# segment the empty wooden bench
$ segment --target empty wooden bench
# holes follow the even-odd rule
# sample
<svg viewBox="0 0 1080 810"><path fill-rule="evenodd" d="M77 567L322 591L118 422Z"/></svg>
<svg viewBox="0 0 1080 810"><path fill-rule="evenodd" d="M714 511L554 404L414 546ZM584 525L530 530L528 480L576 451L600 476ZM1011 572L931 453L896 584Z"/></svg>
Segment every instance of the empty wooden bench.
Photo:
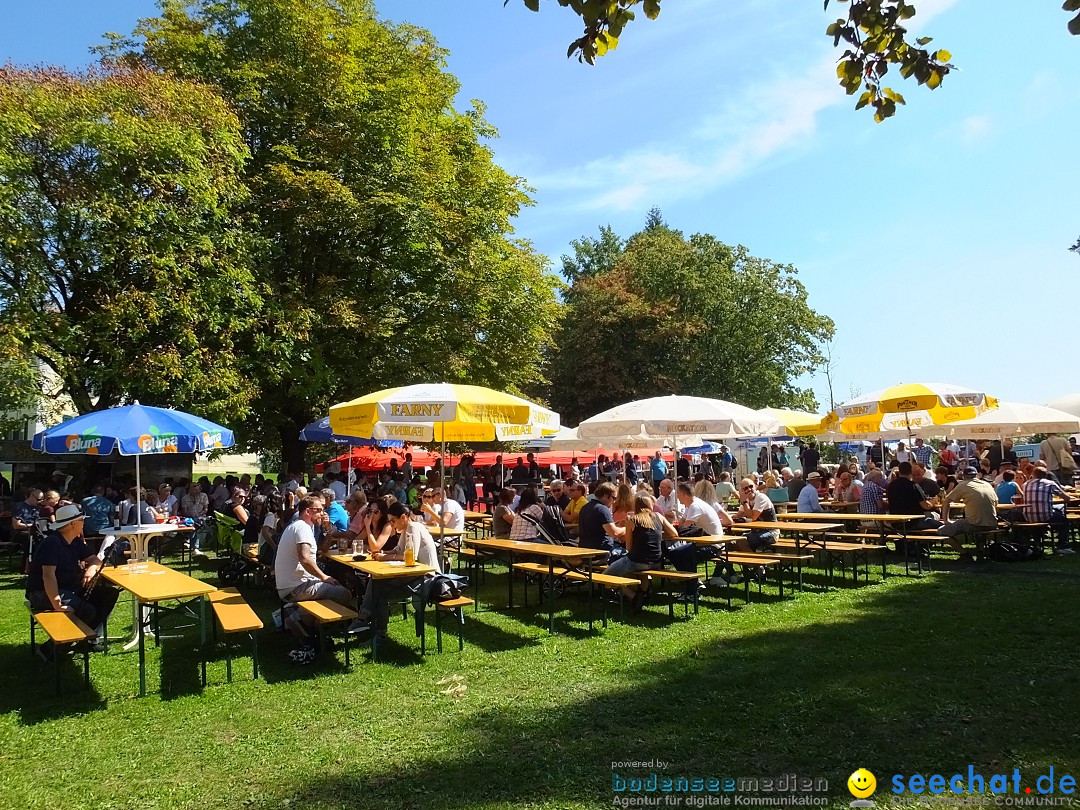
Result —
<svg viewBox="0 0 1080 810"><path fill-rule="evenodd" d="M345 606L331 600L306 600L295 603L297 608L312 618L320 628L320 637L321 651L324 655L326 651L326 633L322 632L323 627L346 621L352 621L358 617L357 612ZM350 666L350 636L346 631L344 643L345 660L346 666ZM377 634L372 634L373 643L372 650L375 655L375 639Z"/></svg>
<svg viewBox="0 0 1080 810"><path fill-rule="evenodd" d="M96 637L96 633L72 613L56 611L32 613L31 628L31 655L35 654L37 650L35 635L35 626L39 625L53 643L54 647L52 659L54 671L55 687L57 695L61 694L60 664L62 648L74 647L81 643L85 644L82 653L83 663L84 687L90 689L89 662L89 642Z"/></svg>
<svg viewBox="0 0 1080 810"><path fill-rule="evenodd" d="M669 617L674 618L675 595L672 588L675 583L681 583L685 587L701 579L700 573L694 572L689 572L661 569L650 569L640 573L655 579L663 581L665 585L665 591L668 596ZM684 601L684 617L688 617L690 604L692 601L695 615L699 612L699 588L693 587L692 599Z"/></svg>
<svg viewBox="0 0 1080 810"><path fill-rule="evenodd" d="M774 567L782 568L782 561L779 556L767 553L730 551L726 551L723 556L715 559L716 564L726 564L749 566L756 568L761 567L767 570ZM749 577L744 576L744 600L748 604L750 600ZM779 578L780 588L780 594L783 594L782 578ZM730 592L727 600L730 607ZM759 594L761 591L761 583L759 583Z"/></svg>
<svg viewBox="0 0 1080 810"><path fill-rule="evenodd" d="M543 580L550 574L556 578L574 582L586 583L590 581L595 585L606 589L618 591L620 598L620 619L623 615L624 605L621 589L628 587L640 587L640 579L608 575L594 572L591 576L580 571L557 566L550 572L546 564L526 562L513 564L513 570L529 574L540 575L540 597L542 603L542 594ZM607 628L608 612L608 603L604 599L603 626ZM526 584L524 606L528 607L528 588Z"/></svg>
<svg viewBox="0 0 1080 810"><path fill-rule="evenodd" d="M884 552L887 551L887 546L880 542L880 535L857 535L841 533L829 533L821 540L813 540L799 543L789 539L780 539L773 544L772 548L787 549L808 552L819 552L823 554L826 561L828 579L831 585L833 574L832 559L838 559L842 569L846 569L845 555L851 554L852 558L853 580L858 583L858 557L863 558L867 582L869 582L869 552L880 552L882 556L882 578L886 573ZM847 537L866 537L867 539L879 541L875 543L864 543L849 541Z"/></svg>
<svg viewBox="0 0 1080 810"><path fill-rule="evenodd" d="M459 651L463 651L464 647L463 629L464 625L464 609L468 606L474 604L474 599L462 596L434 603L437 647L437 652L442 653L442 616L449 613L454 614L459 624ZM425 635L421 635L421 653L424 655Z"/></svg>
<svg viewBox="0 0 1080 810"><path fill-rule="evenodd" d="M225 636L227 675L228 682L232 683L232 652L228 636L237 633L247 633L252 640L253 679L258 679L259 672L257 638L257 632L263 628L263 622L246 602L237 589L231 587L212 592L207 595L215 616L214 633L216 641L216 628L220 626Z"/></svg>

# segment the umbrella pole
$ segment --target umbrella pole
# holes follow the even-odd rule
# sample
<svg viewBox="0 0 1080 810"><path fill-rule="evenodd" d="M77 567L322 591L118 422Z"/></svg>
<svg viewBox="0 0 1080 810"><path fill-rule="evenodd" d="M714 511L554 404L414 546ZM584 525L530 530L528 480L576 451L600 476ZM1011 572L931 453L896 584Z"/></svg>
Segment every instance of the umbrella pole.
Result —
<svg viewBox="0 0 1080 810"><path fill-rule="evenodd" d="M141 527L142 523L141 518L141 485L140 462L139 454L135 456L136 464L136 506L137 518L136 525Z"/></svg>

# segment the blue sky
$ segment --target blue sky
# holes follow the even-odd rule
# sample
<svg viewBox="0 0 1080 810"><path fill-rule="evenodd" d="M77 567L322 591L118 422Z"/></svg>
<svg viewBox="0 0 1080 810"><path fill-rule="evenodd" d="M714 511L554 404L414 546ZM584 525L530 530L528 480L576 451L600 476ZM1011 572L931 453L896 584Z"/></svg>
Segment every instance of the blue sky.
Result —
<svg viewBox="0 0 1080 810"><path fill-rule="evenodd" d="M879 126L837 87L834 71L836 57L822 31L840 12L823 13L821 0L666 0L659 20L631 23L617 51L590 67L565 58L566 47L581 28L572 13L547 0L536 15L514 0L505 9L499 0L381 0L380 14L428 28L450 52L448 67L462 81L461 103L481 98L501 136L492 146L499 163L535 187L536 205L522 214L516 229L556 262L572 240L608 223L625 236L640 228L650 207L659 206L669 224L688 233L708 232L767 258L796 265L813 307L835 319L836 398L904 381L953 381L1014 401L1042 402L1080 389L1072 373L1073 326L1080 308L1080 257L1065 250L1080 234L1080 163L1074 155L1080 129L1080 38L1069 36L1060 4L995 0L918 0L911 28L949 50L960 69L933 93L897 78L891 85L909 101L896 118ZM37 0L7 9L0 35L0 58L20 63L85 64L104 31L126 31L155 8L149 0ZM805 380L827 404L824 377Z"/></svg>

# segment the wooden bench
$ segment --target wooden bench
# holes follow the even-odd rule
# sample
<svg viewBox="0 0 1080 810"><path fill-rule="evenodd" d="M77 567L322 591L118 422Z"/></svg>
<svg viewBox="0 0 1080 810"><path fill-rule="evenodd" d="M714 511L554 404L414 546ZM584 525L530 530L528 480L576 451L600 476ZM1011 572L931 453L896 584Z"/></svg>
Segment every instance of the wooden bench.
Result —
<svg viewBox="0 0 1080 810"><path fill-rule="evenodd" d="M225 641L228 682L232 683L232 656L228 636L237 633L247 633L252 641L253 679L258 679L259 670L258 661L257 632L263 628L263 622L246 602L237 589L231 587L212 592L207 595L215 616L214 634L216 639L216 629L219 624L225 636Z"/></svg>
<svg viewBox="0 0 1080 810"><path fill-rule="evenodd" d="M774 567L783 568L783 561L779 556L765 551L761 552L745 552L728 550L721 556L717 557L712 561L718 565L713 575L718 574L719 566L725 564L749 566L756 568L762 567L767 570ZM748 605L750 600L749 578L744 576L743 580L744 586L744 600ZM781 597L783 593L782 578L778 578ZM730 592L727 600L730 607ZM761 583L759 582L759 595L761 592Z"/></svg>
<svg viewBox="0 0 1080 810"><path fill-rule="evenodd" d="M774 542L770 548L791 549L822 553L826 558L826 570L831 585L833 575L832 564L833 559L837 559L842 569L842 577L846 572L845 555L850 554L852 558L853 580L858 583L858 556L863 557L867 582L869 582L869 553L875 551L882 552L882 578L886 574L884 554L888 547L882 543L862 543L831 539L835 537L842 538L852 536L841 533L831 533L826 535L825 543L811 541L799 543L793 540L783 538ZM868 539L881 540L880 536L872 536Z"/></svg>
<svg viewBox="0 0 1080 810"><path fill-rule="evenodd" d="M437 647L437 652L442 653L442 615L449 613L454 613L460 626L459 631L459 651L463 651L464 647L463 631L464 623L464 609L468 606L474 604L474 600L464 596L434 603ZM421 639L421 653L424 654L424 635Z"/></svg>
<svg viewBox="0 0 1080 810"><path fill-rule="evenodd" d="M682 583L684 587L700 580L700 575L696 572L688 572L660 569L650 569L640 573L653 578L663 580L666 587L666 593L670 597L668 602L669 612L669 617L674 618L675 595L672 591L673 583ZM699 613L699 590L695 585L692 595L692 599L684 601L684 617L689 617L690 600L692 601L695 615Z"/></svg>
<svg viewBox="0 0 1080 810"><path fill-rule="evenodd" d="M96 633L72 613L57 611L44 611L32 614L31 627L31 655L35 654L37 650L35 635L35 625L39 625L53 643L54 647L72 647L81 643L87 643L82 652L83 662L84 687L90 689L89 662L89 641L96 638ZM54 670L55 687L57 695L62 694L60 674L60 650L54 648L52 658Z"/></svg>
<svg viewBox="0 0 1080 810"><path fill-rule="evenodd" d="M298 609L313 618L320 629L320 643L324 655L326 650L326 634L321 631L323 626L331 625L346 621L352 621L358 617L357 612L345 606L331 600L304 600L295 603ZM344 646L346 667L350 666L350 636L346 631Z"/></svg>
<svg viewBox="0 0 1080 810"><path fill-rule="evenodd" d="M620 619L624 612L624 601L622 597L622 589L629 587L639 587L641 583L640 579L608 575L600 573L592 573L591 580L593 584L619 593ZM529 574L539 575L540 581L539 597L542 604L543 584L544 578L550 574L547 564L529 562L513 564L513 570ZM550 573L557 579L562 579L567 581L584 583L589 582L590 576L579 571L556 566ZM604 599L603 627L607 627L608 612L607 607L607 600ZM524 606L528 608L528 588L526 584Z"/></svg>

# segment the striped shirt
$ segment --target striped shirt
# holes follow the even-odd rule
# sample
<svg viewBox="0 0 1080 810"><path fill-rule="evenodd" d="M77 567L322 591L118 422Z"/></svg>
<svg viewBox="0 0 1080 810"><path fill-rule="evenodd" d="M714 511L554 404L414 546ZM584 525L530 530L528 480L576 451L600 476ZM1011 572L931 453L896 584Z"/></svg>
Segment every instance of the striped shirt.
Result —
<svg viewBox="0 0 1080 810"><path fill-rule="evenodd" d="M1031 478L1023 485L1024 513L1024 518L1029 522L1045 523L1050 521L1053 515L1053 498L1055 494L1064 496L1064 492L1059 485L1048 479Z"/></svg>

